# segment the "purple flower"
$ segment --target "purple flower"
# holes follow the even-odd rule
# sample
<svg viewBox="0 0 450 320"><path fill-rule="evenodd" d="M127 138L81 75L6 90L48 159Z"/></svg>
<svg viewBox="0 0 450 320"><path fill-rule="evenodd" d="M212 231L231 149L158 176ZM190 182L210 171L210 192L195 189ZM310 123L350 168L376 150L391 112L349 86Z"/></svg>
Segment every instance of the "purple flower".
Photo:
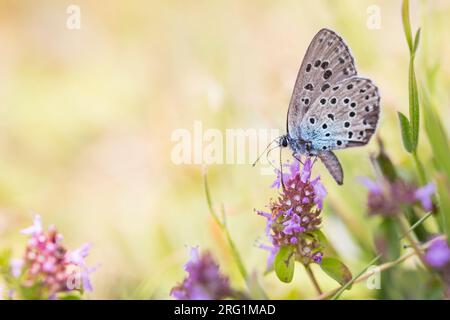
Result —
<svg viewBox="0 0 450 320"><path fill-rule="evenodd" d="M175 299L184 300L220 300L231 296L232 290L229 284L229 279L221 274L220 274L218 266L209 252L204 252L200 255L198 248L192 248L190 252L190 259L185 266L185 270L188 274L181 284L178 285L171 290L171 294Z"/></svg>
<svg viewBox="0 0 450 320"><path fill-rule="evenodd" d="M259 244L258 247L269 252L269 255L267 259L267 263L266 270L270 270L272 268L275 257L279 250L279 248L274 246L270 246L262 244Z"/></svg>
<svg viewBox="0 0 450 320"><path fill-rule="evenodd" d="M293 162L289 165L290 171L290 177L288 178L294 178L296 174L300 171L300 165L299 161L291 161Z"/></svg>
<svg viewBox="0 0 450 320"><path fill-rule="evenodd" d="M314 202L317 204L319 209L322 209L323 207L323 201L327 194L327 192L320 180L320 177L318 177L312 181L311 184L313 185L315 194Z"/></svg>
<svg viewBox="0 0 450 320"><path fill-rule="evenodd" d="M43 230L40 216L35 214L33 226L22 230L22 234L25 234L29 236L28 244L21 264L13 261L11 269L13 275L18 277L22 272L24 276L21 285L25 287L32 287L37 286L43 289L42 292L47 292L48 296L41 298L56 298L57 293L83 289L88 291L92 291L92 287L88 275L95 269L89 269L84 260L88 253L90 245L85 245L69 254L62 243L62 236L53 225L46 231ZM78 285L79 280L83 283Z"/></svg>
<svg viewBox="0 0 450 320"><path fill-rule="evenodd" d="M295 233L299 233L304 231L306 229L300 225L300 216L296 214L295 214L293 215L292 215L291 219L284 222L283 225L285 226L283 230L283 232L287 235L292 235Z"/></svg>
<svg viewBox="0 0 450 320"><path fill-rule="evenodd" d="M91 244L87 243L75 250L68 254L68 259L70 262L80 266L86 266L85 259L88 256L90 248L91 248Z"/></svg>
<svg viewBox="0 0 450 320"><path fill-rule="evenodd" d="M425 259L428 264L433 267L438 269L443 267L447 265L450 260L450 249L445 239L437 239L432 242L427 251L425 255Z"/></svg>
<svg viewBox="0 0 450 320"><path fill-rule="evenodd" d="M382 191L382 186L381 186L376 182L371 180L367 177L359 177L358 180L368 189L370 193L376 194L380 194Z"/></svg>
<svg viewBox="0 0 450 320"><path fill-rule="evenodd" d="M310 158L307 158L303 167L303 169L301 172L301 182L306 183L310 180L311 173L312 167L312 162Z"/></svg>
<svg viewBox="0 0 450 320"><path fill-rule="evenodd" d="M416 200L420 201L420 202L422 206L425 211L430 211L433 209L432 196L435 193L436 189L434 183L430 183L420 188L415 191L414 196Z"/></svg>
<svg viewBox="0 0 450 320"><path fill-rule="evenodd" d="M11 259L10 262L11 274L14 276L12 277L18 278L21 274L24 263L23 259Z"/></svg>
<svg viewBox="0 0 450 320"><path fill-rule="evenodd" d="M322 252L315 252L317 253L313 254L312 258L316 264L317 263L320 264L322 262L323 254Z"/></svg>
<svg viewBox="0 0 450 320"><path fill-rule="evenodd" d="M425 211L429 211L433 209L432 196L435 191L435 187L432 183L420 188L416 188L416 186L401 179L398 179L392 182L382 178L377 181L373 181L364 176L358 179L369 191L367 203L370 215L378 214L386 216L393 216L399 214L403 206L408 205L420 204Z"/></svg>
<svg viewBox="0 0 450 320"><path fill-rule="evenodd" d="M38 234L42 232L42 224L40 215L36 214L35 213L33 220L33 225L29 227L22 230L21 231L22 234L27 235L33 235Z"/></svg>
<svg viewBox="0 0 450 320"><path fill-rule="evenodd" d="M275 172L277 176L273 183L271 184L271 188L277 188L277 189L281 187L282 185L282 181L281 181L283 178L283 183L285 183L288 178L289 180L289 174L287 173L281 173L281 171L277 169Z"/></svg>
<svg viewBox="0 0 450 320"><path fill-rule="evenodd" d="M306 264L313 262L320 263L319 254L313 258L313 252L318 252L320 246L319 242L304 235L307 232L312 232L320 228L321 221L320 214L327 191L320 181L320 177L311 180L311 174L313 163L310 158L306 158L305 162L303 166L296 160L289 165L290 169L290 174L283 179L286 188L281 188L279 197L276 201L272 201L269 205L270 212L256 211L259 215L263 216L267 219L266 234L272 246L265 246L261 248L268 250L270 254L268 260L268 269L272 269L273 259L280 247L293 244L296 248L296 254L300 260Z"/></svg>

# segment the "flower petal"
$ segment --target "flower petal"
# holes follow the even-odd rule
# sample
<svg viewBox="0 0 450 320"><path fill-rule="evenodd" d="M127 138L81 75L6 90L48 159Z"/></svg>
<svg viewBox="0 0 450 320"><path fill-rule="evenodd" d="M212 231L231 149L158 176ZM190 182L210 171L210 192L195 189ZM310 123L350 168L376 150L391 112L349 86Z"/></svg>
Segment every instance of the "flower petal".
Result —
<svg viewBox="0 0 450 320"><path fill-rule="evenodd" d="M416 190L414 194L415 199L416 199L421 202L422 207L427 211L431 211L433 209L433 205L431 197L435 192L436 188L434 184L430 183Z"/></svg>
<svg viewBox="0 0 450 320"><path fill-rule="evenodd" d="M41 216L35 213L33 221L33 225L27 228L21 230L21 234L27 235L31 235L36 234L42 232L42 227Z"/></svg>
<svg viewBox="0 0 450 320"><path fill-rule="evenodd" d="M357 180L365 186L369 191L370 192L376 194L380 194L382 191L382 187L377 183L366 177L358 177Z"/></svg>

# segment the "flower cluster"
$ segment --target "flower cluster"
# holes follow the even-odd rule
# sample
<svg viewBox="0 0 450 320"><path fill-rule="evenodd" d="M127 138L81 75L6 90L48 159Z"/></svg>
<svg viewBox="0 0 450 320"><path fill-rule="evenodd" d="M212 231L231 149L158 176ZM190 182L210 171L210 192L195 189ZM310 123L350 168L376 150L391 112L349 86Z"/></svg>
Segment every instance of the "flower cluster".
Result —
<svg viewBox="0 0 450 320"><path fill-rule="evenodd" d="M425 257L426 262L432 267L437 269L441 269L445 267L449 264L450 260L450 249L446 240L441 238L433 240L426 252Z"/></svg>
<svg viewBox="0 0 450 320"><path fill-rule="evenodd" d="M229 279L221 274L219 270L219 267L209 252L204 252L200 254L198 248L192 248L190 252L190 260L185 264L184 268L188 275L183 281L183 282L171 290L171 294L175 299L184 300L220 300L231 296L233 292L229 284Z"/></svg>
<svg viewBox="0 0 450 320"><path fill-rule="evenodd" d="M379 181L373 181L363 176L360 180L367 188L369 190L368 201L367 203L370 215L380 214L386 216L393 216L400 213L403 206L408 205L420 204L425 211L429 211L433 210L433 203L431 198L435 191L435 185L431 183L419 188L412 184L400 179L391 182L384 179L379 179Z"/></svg>
<svg viewBox="0 0 450 320"><path fill-rule="evenodd" d="M280 189L280 193L277 200L269 202L269 212L257 211L259 215L264 216L267 220L266 234L271 242L271 246L261 245L261 248L266 249L270 252L268 260L268 270L272 267L274 258L280 247L290 245L295 247L296 259L306 265L312 262L321 263L323 254L321 250L321 245L317 238L311 236L311 233L319 229L321 222L320 214L323 206L323 200L327 193L319 178L311 179L311 172L313 164L310 158L307 158L301 169L299 162L295 160L292 164L283 166L289 168L289 173L283 173L277 169L277 178L272 186Z"/></svg>
<svg viewBox="0 0 450 320"><path fill-rule="evenodd" d="M89 254L90 244L85 244L81 248L69 253L62 243L63 238L54 226L49 227L48 231L43 231L40 215L35 215L34 220L34 224L29 228L22 230L22 234L30 236L28 242L23 259L11 261L11 274L15 277L20 279L21 286L27 288L32 288L37 291L36 296L40 298L55 298L57 293L66 292L74 290L81 290L92 291L89 275L93 270L86 265L84 258Z"/></svg>

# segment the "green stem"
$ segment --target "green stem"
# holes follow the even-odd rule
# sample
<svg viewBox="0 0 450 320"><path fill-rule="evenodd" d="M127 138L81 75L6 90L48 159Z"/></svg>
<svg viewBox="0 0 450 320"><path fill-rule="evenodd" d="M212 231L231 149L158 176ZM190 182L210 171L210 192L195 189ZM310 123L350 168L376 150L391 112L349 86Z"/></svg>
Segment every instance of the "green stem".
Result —
<svg viewBox="0 0 450 320"><path fill-rule="evenodd" d="M382 256L383 255L379 254L373 260L369 262L369 264L348 282L341 286L331 298L331 300L337 300L344 291L356 281L356 279L357 279L367 271L369 267L370 267L378 261Z"/></svg>
<svg viewBox="0 0 450 320"><path fill-rule="evenodd" d="M420 260L424 266L428 269L428 265L427 265L422 252L421 251L415 240L410 232L411 228L408 228L408 227L405 222L401 217L397 217L397 221L402 231L403 236L406 237L411 246Z"/></svg>
<svg viewBox="0 0 450 320"><path fill-rule="evenodd" d="M210 214L219 227L222 232L223 232L230 247L232 255L241 275L243 278L250 292L254 292L257 291L257 298L262 299L267 299L268 297L265 292L256 280L252 288L252 285L242 259L232 238L227 227L225 217L226 217L224 207L221 207L222 217L222 221L219 217L214 209L212 202L209 188L206 174L205 172L204 179L205 193Z"/></svg>
<svg viewBox="0 0 450 320"><path fill-rule="evenodd" d="M408 229L408 233L410 233L420 225L421 225L421 223L433 214L433 212L429 212L426 214L413 224L409 230ZM401 239L402 239L406 236L405 235L400 238Z"/></svg>
<svg viewBox="0 0 450 320"><path fill-rule="evenodd" d="M343 292L365 273L368 269L371 266L379 260L382 256L383 255L379 254L371 261L369 263L366 267L349 281L338 289L332 292L334 293L334 294L331 299L333 300L337 300ZM407 232L403 233L405 234L398 239L400 240L404 238L404 237L408 235L410 236L410 233L425 221L431 214L432 213L429 213L423 217L407 230ZM398 258L397 262L399 263L404 260ZM332 293L328 294L326 297L330 296ZM423 247L425 248L427 245L426 243Z"/></svg>
<svg viewBox="0 0 450 320"><path fill-rule="evenodd" d="M323 294L321 289L309 264L304 266L310 279L315 289L319 295Z"/></svg>
<svg viewBox="0 0 450 320"><path fill-rule="evenodd" d="M416 254L415 252L410 252L406 254L393 261L384 263L378 267L380 272L382 272L396 266L405 261ZM381 257L381 255L379 255L370 262L368 266L357 275L353 278L356 279L351 283L359 283L369 278L374 273L366 273L367 269ZM320 296L319 299L328 299L331 295L333 300L337 299L339 296L345 289L344 287L340 287L330 291ZM426 249L432 242L437 239L433 239L421 246L421 249Z"/></svg>
<svg viewBox="0 0 450 320"><path fill-rule="evenodd" d="M216 212L213 207L206 174L204 174L204 180L205 192L207 200L209 211L215 221L225 235L228 242L234 259L241 274L246 282L248 274L238 251L224 222L220 220ZM224 214L224 211L221 212Z"/></svg>
<svg viewBox="0 0 450 320"><path fill-rule="evenodd" d="M413 151L413 156L417 169L419 177L419 180L421 185L425 185L427 180L426 181L426 176L425 171L423 165L418 156L416 150Z"/></svg>

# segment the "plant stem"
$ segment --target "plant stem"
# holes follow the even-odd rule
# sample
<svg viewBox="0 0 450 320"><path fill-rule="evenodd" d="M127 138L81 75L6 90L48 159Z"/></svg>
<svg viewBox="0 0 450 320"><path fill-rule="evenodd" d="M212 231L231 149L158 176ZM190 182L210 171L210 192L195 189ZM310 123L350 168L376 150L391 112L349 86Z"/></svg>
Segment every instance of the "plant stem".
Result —
<svg viewBox="0 0 450 320"><path fill-rule="evenodd" d="M410 229L409 229L407 233L409 234L410 233L424 221L433 214L433 212L429 212L426 214L413 224ZM407 236L405 235L407 234L400 236L400 240Z"/></svg>
<svg viewBox="0 0 450 320"><path fill-rule="evenodd" d="M325 295L324 298L329 298L327 297L333 296L330 298L334 300L338 299L345 289L346 289L355 282L359 282L359 278L366 272L368 268L379 260L382 256L383 255L379 254L371 261L369 263L362 271L355 276L348 282L342 286ZM431 215L431 213L430 213L426 215L407 230L407 232L399 238L399 240L403 239L408 233L409 236L409 234ZM425 249L431 242L430 240L429 242L423 245L422 248ZM413 252L411 256L415 254L416 254L416 252ZM401 259L399 259L395 261L399 261ZM391 262L391 266L393 266Z"/></svg>
<svg viewBox="0 0 450 320"><path fill-rule="evenodd" d="M204 174L204 178L205 192L208 206L210 213L217 224L221 230L224 234L229 244L232 254L240 272L243 278L247 281L248 274L237 249L226 226L225 221L221 221L213 207L211 197L207 180L206 174ZM224 211L222 206L222 215L224 215Z"/></svg>
<svg viewBox="0 0 450 320"><path fill-rule="evenodd" d="M344 291L354 283L366 272L368 268L378 261L382 256L383 255L379 254L371 261L369 263L365 268L348 282L346 283L342 286L334 290L326 295L326 297L332 296L331 299L333 300L337 300Z"/></svg>
<svg viewBox="0 0 450 320"><path fill-rule="evenodd" d="M415 149L412 154L416 165L419 176L419 180L421 185L425 185L426 183L426 176L424 168L422 162L421 163L419 156L418 158L417 152Z"/></svg>
<svg viewBox="0 0 450 320"><path fill-rule="evenodd" d="M404 236L405 237L406 237L408 241L411 245L416 254L424 266L428 269L428 267L421 251L415 240L410 232L410 228L408 228L405 224L404 220L400 217L398 217L397 220L400 227Z"/></svg>
<svg viewBox="0 0 450 320"><path fill-rule="evenodd" d="M204 179L205 193L207 201L209 211L214 220L224 234L229 246L231 250L231 253L238 268L240 273L244 280L250 292L257 292L258 297L256 298L263 299L268 299L267 295L263 289L255 279L253 285L252 285L246 269L244 265L243 261L231 236L227 227L226 222L226 218L225 211L223 205L221 206L222 220L219 217L214 209L211 197L206 173L204 173Z"/></svg>
<svg viewBox="0 0 450 320"><path fill-rule="evenodd" d="M387 262L383 264L378 267L380 272L387 270L399 264L416 255L416 251L410 252L404 255L393 261ZM365 269L356 276L355 276L353 281L351 281L352 284L361 282L367 279L374 274L371 272L366 272L368 268L380 258L382 257L379 255L373 259ZM330 299L335 299L339 297L342 292L346 289L346 285L336 288L330 291L319 296L318 299L327 299L333 297ZM445 238L441 236L442 237L437 237L431 240L420 247L421 250L428 248L430 244L438 239Z"/></svg>
<svg viewBox="0 0 450 320"><path fill-rule="evenodd" d="M313 284L314 287L319 295L322 295L322 291L316 279L312 270L311 269L309 264L304 266L310 279Z"/></svg>

